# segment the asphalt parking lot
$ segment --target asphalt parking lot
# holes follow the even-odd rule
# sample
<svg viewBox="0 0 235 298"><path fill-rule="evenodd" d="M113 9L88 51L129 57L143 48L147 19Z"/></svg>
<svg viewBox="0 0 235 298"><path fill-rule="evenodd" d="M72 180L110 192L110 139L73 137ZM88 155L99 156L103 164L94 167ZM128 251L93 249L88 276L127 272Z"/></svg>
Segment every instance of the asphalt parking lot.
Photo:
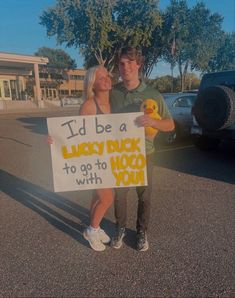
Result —
<svg viewBox="0 0 235 298"><path fill-rule="evenodd" d="M46 117L55 116L52 112L47 113L0 115L0 237L1 248L0 281L0 297L174 297L235 297L234 259L235 235L234 231L235 191L235 157L233 144L223 144L217 151L208 153L197 150L192 144L191 140L184 140L173 146L158 146L156 154L156 165L153 176L154 184L149 233L150 249L144 253L136 252L135 245L136 196L134 190L130 191L128 198L128 228L124 246L119 250L114 250L108 246L104 252L98 253L90 249L82 236L83 229L89 222L90 191L54 193L52 189L52 174L50 152L46 142ZM114 215L111 207L101 225L111 236L114 230ZM74 113L66 110L65 115Z"/></svg>

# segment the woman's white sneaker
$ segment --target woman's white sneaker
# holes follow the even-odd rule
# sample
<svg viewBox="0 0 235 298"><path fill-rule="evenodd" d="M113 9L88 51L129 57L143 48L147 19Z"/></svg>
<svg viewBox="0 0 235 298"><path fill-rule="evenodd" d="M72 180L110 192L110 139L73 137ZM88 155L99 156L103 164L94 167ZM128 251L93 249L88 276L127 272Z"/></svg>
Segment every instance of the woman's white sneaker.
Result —
<svg viewBox="0 0 235 298"><path fill-rule="evenodd" d="M102 243L107 244L111 241L110 237L108 236L104 230L100 228L98 232L99 234L100 239Z"/></svg>
<svg viewBox="0 0 235 298"><path fill-rule="evenodd" d="M88 241L92 249L96 251L104 251L106 247L105 246L101 241L100 236L99 230L97 231L93 231L88 228L86 228L83 233L84 238Z"/></svg>

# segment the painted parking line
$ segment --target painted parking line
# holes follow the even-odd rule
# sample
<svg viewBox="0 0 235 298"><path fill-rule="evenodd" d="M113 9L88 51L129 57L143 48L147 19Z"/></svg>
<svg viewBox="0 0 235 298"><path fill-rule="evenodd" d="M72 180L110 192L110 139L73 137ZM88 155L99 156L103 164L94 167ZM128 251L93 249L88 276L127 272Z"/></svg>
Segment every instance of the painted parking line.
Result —
<svg viewBox="0 0 235 298"><path fill-rule="evenodd" d="M156 150L157 153L167 152L170 151L181 150L189 148L193 148L195 146L193 145L189 145L187 146L175 147L167 149L160 150Z"/></svg>

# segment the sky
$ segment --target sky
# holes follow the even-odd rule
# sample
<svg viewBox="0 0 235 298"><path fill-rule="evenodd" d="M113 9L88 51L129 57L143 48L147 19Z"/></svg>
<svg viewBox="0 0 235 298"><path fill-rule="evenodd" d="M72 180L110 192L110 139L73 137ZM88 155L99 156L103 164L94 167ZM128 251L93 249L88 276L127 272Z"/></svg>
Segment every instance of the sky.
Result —
<svg viewBox="0 0 235 298"><path fill-rule="evenodd" d="M1 13L0 22L0 52L5 52L19 54L33 55L39 48L44 46L52 48L59 48L65 50L76 61L78 69L83 67L83 60L78 50L70 48L65 48L65 46L57 46L55 38L48 38L46 34L46 28L39 24L39 17L47 8L55 5L56 0L0 0L0 9ZM224 17L222 28L224 31L229 32L235 31L235 0L205 0L203 1L213 14L216 12L220 14ZM161 62L152 72L151 77L162 76L160 75L170 74L170 65ZM170 0L160 0L160 8L163 9L170 3ZM188 0L187 2L189 7L191 7L201 1L195 0Z"/></svg>

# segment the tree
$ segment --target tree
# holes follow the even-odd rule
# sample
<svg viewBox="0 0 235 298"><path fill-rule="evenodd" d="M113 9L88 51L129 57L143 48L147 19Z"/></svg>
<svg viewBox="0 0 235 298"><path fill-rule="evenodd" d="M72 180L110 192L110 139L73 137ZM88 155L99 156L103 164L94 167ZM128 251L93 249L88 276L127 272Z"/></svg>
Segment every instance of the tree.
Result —
<svg viewBox="0 0 235 298"><path fill-rule="evenodd" d="M162 21L160 13L158 6L159 2L158 0L118 0L115 10L115 15L117 15L117 22L119 30L119 44L118 48L124 45L134 46L139 46L142 48L143 54L145 57L145 61L143 69L144 76L149 76L152 70L158 59L161 55L162 44L162 40L161 31Z"/></svg>
<svg viewBox="0 0 235 298"><path fill-rule="evenodd" d="M57 0L56 5L44 11L40 18L40 24L46 27L47 35L56 37L58 44L64 44L68 47L74 47L80 50L85 60L85 67L89 67L97 64L104 64L109 70L113 70L115 63L115 59L119 50L123 45L138 46L142 47L144 56L146 57L143 70L145 75L149 76L153 68L161 58L171 64L172 80L174 67L178 65L181 81L181 90L184 90L186 77L189 70L204 70L208 69L209 61L216 57L216 55L222 35L221 25L223 18L217 13L212 14L208 8L204 4L200 2L190 9L187 4L187 0L172 0L169 6L162 12L158 11L159 0Z"/></svg>
<svg viewBox="0 0 235 298"><path fill-rule="evenodd" d="M54 49L46 47L41 47L43 48L39 48L37 52L34 54L37 56L43 56L48 58L49 60L49 64L48 62L47 67L62 70L74 69L77 67L76 64L75 60L70 57L66 52L60 49Z"/></svg>
<svg viewBox="0 0 235 298"><path fill-rule="evenodd" d="M198 89L200 84L200 80L195 73L187 73L185 80L185 90L191 90Z"/></svg>
<svg viewBox="0 0 235 298"><path fill-rule="evenodd" d="M235 69L235 32L231 33L225 33L225 31L219 43L219 48L218 48L216 53L209 62L208 67L204 70L210 72L211 72Z"/></svg>
<svg viewBox="0 0 235 298"><path fill-rule="evenodd" d="M154 79L148 80L148 83L157 89L162 93L172 93L172 83L173 81L174 91L177 92L181 91L181 80L180 76L174 77L173 77L169 75L165 75L165 76L158 77ZM189 90L198 89L200 83L200 79L193 73L189 73L186 75L185 82L185 90Z"/></svg>
<svg viewBox="0 0 235 298"><path fill-rule="evenodd" d="M71 69L75 69L77 67L76 64L75 60L70 57L66 52L60 49L52 49L47 47L43 47L38 49L38 51L34 54L37 56L43 56L48 58L50 62L46 65L41 65L40 68L40 72L45 74L44 78L46 83L46 88L54 88L59 89L59 88L62 83L64 79L67 79L67 70ZM49 75L50 75L50 79L49 81L47 80L48 76Z"/></svg>
<svg viewBox="0 0 235 298"><path fill-rule="evenodd" d="M145 53L149 53L152 48L151 40L155 29L161 25L161 19L158 8L158 0L65 0L58 0L55 6L44 11L40 18L40 24L46 27L47 35L56 37L58 44L64 44L68 47L74 47L80 50L85 59L85 66L87 67L98 63L104 65L111 70L114 66L115 58L119 49L124 45L141 46L145 48Z"/></svg>
<svg viewBox="0 0 235 298"><path fill-rule="evenodd" d="M40 19L40 23L46 27L48 36L55 36L59 45L64 43L68 47L74 47L80 50L85 59L85 65L97 63L109 65L113 59L113 54L111 51L115 52L114 42L118 32L114 19L112 11L116 1L100 0L99 1L93 0L58 0L55 6L44 11Z"/></svg>
<svg viewBox="0 0 235 298"><path fill-rule="evenodd" d="M181 79L181 90L184 90L184 75L187 71L188 65L188 60L189 58L186 51L186 45L189 38L189 17L190 11L187 5L186 1L180 1L172 0L170 4L166 9L163 16L164 31L167 37L166 42L167 46L164 52L164 60L171 64L172 70L173 71L174 65L178 64L178 67ZM174 50L171 49L174 42Z"/></svg>
<svg viewBox="0 0 235 298"><path fill-rule="evenodd" d="M170 93L172 88L172 80L174 85L174 90L176 91L180 91L180 82L179 78L171 78L173 77L169 75L165 75L165 76L158 77L155 79L147 81L155 88L160 92L163 93Z"/></svg>
<svg viewBox="0 0 235 298"><path fill-rule="evenodd" d="M156 26L156 27L153 31L150 38L150 45L146 46L142 46L143 56L144 54L145 60L144 66L143 68L143 72L146 77L149 77L153 69L161 59L165 43L165 39L164 34L162 30L162 24L158 26Z"/></svg>
<svg viewBox="0 0 235 298"><path fill-rule="evenodd" d="M223 17L217 13L212 14L209 9L207 9L204 3L197 3L192 9L190 15L191 22L189 30L192 37L192 41L188 48L189 53L191 61L191 69L202 70L207 69L208 64L211 59L216 53L223 35L223 32L221 28Z"/></svg>
<svg viewBox="0 0 235 298"><path fill-rule="evenodd" d="M166 16L163 14L164 25L162 29L163 35L164 36L165 36L163 45L162 50L162 56L163 60L167 61L170 65L171 71L171 79L172 77L171 86L171 92L174 92L174 69L177 63L176 58L176 41L175 30L174 25L170 24L168 24L168 20Z"/></svg>
<svg viewBox="0 0 235 298"><path fill-rule="evenodd" d="M185 87L185 80L189 67L192 70L200 70L206 67L218 48L218 40L222 32L221 28L222 18L219 14L212 14L203 3L198 3L191 9L189 9L185 0L178 1L176 0L171 0L171 4L166 9L163 18L166 35L168 36L168 51L165 51L164 57L165 61L172 63L173 59L172 55L168 53L172 47L173 35L175 39L175 45L174 58L179 70L181 81L181 90L183 91Z"/></svg>

